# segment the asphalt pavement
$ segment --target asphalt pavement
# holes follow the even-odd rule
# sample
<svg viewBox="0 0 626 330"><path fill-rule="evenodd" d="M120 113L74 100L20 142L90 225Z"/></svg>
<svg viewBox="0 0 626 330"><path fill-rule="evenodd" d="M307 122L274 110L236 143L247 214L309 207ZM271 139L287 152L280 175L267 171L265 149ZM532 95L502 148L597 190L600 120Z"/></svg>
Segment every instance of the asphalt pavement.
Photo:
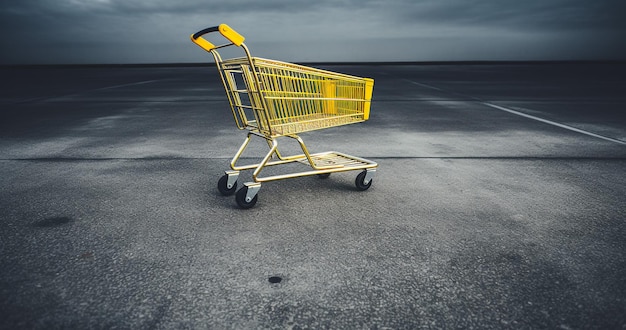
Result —
<svg viewBox="0 0 626 330"><path fill-rule="evenodd" d="M626 329L626 63L522 63L467 65L315 65L333 71L375 78L370 121L301 134L311 152L334 150L376 161L379 165L371 189L359 192L354 186L355 172L336 173L327 179L307 177L263 183L255 208L240 210L232 197L221 196L215 186L246 134L236 129L217 71L209 66L3 67L0 98L0 328L5 329L260 329L411 329L422 328L445 329ZM268 146L257 141L246 160L254 161Z"/></svg>

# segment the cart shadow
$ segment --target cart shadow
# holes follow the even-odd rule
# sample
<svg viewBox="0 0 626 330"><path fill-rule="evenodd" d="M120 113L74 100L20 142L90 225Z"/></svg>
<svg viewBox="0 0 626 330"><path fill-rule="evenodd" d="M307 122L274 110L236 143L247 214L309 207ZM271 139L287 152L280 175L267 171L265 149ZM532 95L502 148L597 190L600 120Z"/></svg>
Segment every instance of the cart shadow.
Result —
<svg viewBox="0 0 626 330"><path fill-rule="evenodd" d="M263 183L259 193L259 198L265 203L273 203L290 201L294 199L294 191L300 198L311 199L316 199L320 196L339 196L346 193L350 194L355 193L359 194L364 192L356 187L352 176L341 173L326 177L319 177L314 175L267 182ZM214 204L224 208L240 210L235 199L236 192L231 195L222 195L218 188L218 180L212 180L209 184L205 195L210 198ZM245 177L239 179L237 191L241 190L244 186L244 182L250 182L249 178Z"/></svg>

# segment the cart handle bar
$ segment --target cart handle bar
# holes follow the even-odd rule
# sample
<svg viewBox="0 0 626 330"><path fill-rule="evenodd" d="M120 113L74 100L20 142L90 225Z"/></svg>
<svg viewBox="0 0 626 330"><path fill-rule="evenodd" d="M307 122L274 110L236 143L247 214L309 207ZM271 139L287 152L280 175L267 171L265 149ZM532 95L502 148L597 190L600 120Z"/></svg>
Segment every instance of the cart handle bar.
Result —
<svg viewBox="0 0 626 330"><path fill-rule="evenodd" d="M220 32L224 38L228 39L231 43L237 46L241 46L245 38L229 26L225 24L220 24L220 25L204 29L191 35L191 40L199 46L209 52L213 49L223 47L221 46L216 46L202 37L203 35L214 32Z"/></svg>

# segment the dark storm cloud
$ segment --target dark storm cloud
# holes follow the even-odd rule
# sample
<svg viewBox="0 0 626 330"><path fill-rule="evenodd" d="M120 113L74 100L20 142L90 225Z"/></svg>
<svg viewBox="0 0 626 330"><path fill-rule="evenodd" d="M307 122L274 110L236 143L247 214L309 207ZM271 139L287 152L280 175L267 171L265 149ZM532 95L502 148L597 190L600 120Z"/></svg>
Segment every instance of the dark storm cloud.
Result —
<svg viewBox="0 0 626 330"><path fill-rule="evenodd" d="M427 21L432 23L443 22L462 25L479 25L529 29L541 29L545 28L568 29L585 27L600 28L625 28L626 24L623 19L623 13L626 8L626 2L619 0L583 1L575 0L527 0L523 1L515 0L474 0L472 1L431 1L407 2L407 7L412 7L411 11L403 10L405 19Z"/></svg>
<svg viewBox="0 0 626 330"><path fill-rule="evenodd" d="M322 0L318 1L270 0L265 1L243 0L220 1L190 0L181 2L166 0L87 0L26 1L5 0L0 10L0 27L2 31L0 63L110 63L133 62L180 62L205 60L201 53L189 43L188 35L204 27L225 22L244 33L248 43L263 56L289 60L327 60L331 61L370 60L450 60L581 59L626 59L626 24L622 14L626 11L626 0L472 0L398 0L394 1L374 0Z"/></svg>

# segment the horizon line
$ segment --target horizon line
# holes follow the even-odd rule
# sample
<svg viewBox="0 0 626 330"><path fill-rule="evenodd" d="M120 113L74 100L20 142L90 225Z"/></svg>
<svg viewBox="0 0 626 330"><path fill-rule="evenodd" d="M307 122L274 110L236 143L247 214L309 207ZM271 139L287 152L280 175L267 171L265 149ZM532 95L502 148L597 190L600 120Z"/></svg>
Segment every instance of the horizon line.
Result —
<svg viewBox="0 0 626 330"><path fill-rule="evenodd" d="M290 63L305 65L400 65L484 65L545 64L626 64L626 60L463 60L461 61L295 61ZM215 62L164 62L160 63L91 63L79 64L75 63L47 64L0 64L0 68L27 68L58 67L186 67L215 66Z"/></svg>

